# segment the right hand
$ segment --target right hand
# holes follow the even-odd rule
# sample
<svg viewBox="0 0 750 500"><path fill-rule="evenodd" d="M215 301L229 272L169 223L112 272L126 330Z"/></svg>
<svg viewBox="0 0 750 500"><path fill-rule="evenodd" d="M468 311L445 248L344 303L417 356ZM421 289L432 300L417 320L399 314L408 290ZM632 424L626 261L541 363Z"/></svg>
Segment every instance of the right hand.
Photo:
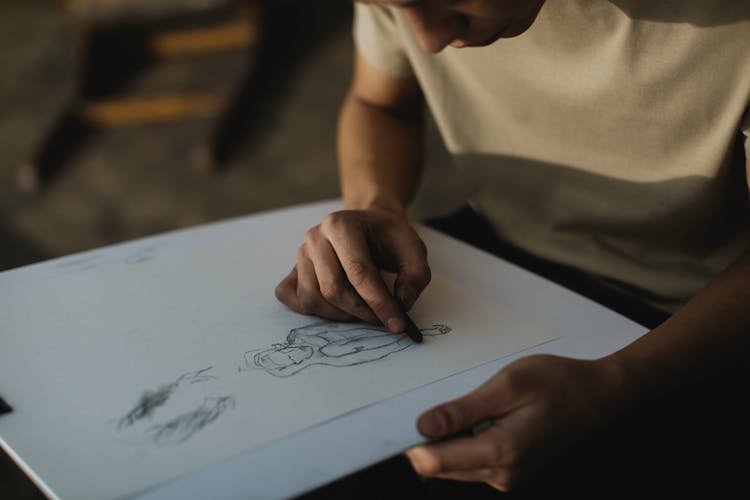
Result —
<svg viewBox="0 0 750 500"><path fill-rule="evenodd" d="M380 208L369 208L364 210L347 210L335 212L327 216L321 224L309 230L297 254L297 262L291 273L280 282L275 291L277 298L291 309L302 314L311 314L338 321L360 320L385 326L393 333L403 332L405 327L404 310L411 307L431 279L426 248L404 213ZM397 273L394 290L402 305L394 299L380 273L381 269Z"/></svg>

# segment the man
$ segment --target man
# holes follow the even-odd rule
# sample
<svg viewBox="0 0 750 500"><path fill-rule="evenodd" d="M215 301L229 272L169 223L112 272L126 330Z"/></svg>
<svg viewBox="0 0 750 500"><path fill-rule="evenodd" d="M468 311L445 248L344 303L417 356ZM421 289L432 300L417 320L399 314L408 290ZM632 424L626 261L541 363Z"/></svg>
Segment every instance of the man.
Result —
<svg viewBox="0 0 750 500"><path fill-rule="evenodd" d="M294 310L337 320L360 319L385 325L394 333L405 329L401 310L380 278L379 267L398 272L395 293L408 309L431 279L425 247L407 220L406 207L418 184L422 150L421 102L426 101L455 160L480 186L470 201L473 210L488 221L493 236L532 259L579 274L597 289L638 301L668 318L639 340L606 357L594 361L535 355L512 363L471 394L428 411L418 419L418 430L436 442L408 451L409 458L419 474L488 484L503 492L523 483L577 440L643 404L745 361L750 351L750 264L745 180L732 154L738 136L750 133L750 2L739 0L546 0L379 0L356 6L356 57L354 78L341 112L338 143L342 193L347 210L332 214L306 234L293 271L276 287L277 298ZM485 419L492 425L474 437L442 440Z"/></svg>

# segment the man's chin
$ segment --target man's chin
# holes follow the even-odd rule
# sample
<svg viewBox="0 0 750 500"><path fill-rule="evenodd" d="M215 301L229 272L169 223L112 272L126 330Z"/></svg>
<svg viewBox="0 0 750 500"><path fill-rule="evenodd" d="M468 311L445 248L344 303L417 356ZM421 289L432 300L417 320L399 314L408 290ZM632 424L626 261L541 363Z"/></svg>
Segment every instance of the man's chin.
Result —
<svg viewBox="0 0 750 500"><path fill-rule="evenodd" d="M451 43L450 45L455 48L482 47L484 47L492 44L502 37L504 29L489 37L480 41L475 41L457 40Z"/></svg>

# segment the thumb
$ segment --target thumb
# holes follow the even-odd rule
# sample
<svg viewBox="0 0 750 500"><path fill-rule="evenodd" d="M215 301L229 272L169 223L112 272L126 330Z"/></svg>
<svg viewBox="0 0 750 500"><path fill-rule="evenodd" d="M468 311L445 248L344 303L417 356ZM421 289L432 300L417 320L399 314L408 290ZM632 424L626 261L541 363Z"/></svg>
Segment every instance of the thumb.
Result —
<svg viewBox="0 0 750 500"><path fill-rule="evenodd" d="M460 398L433 408L422 414L417 421L417 430L427 438L438 438L447 437L469 428L482 421L497 416L497 402L491 393L480 388Z"/></svg>

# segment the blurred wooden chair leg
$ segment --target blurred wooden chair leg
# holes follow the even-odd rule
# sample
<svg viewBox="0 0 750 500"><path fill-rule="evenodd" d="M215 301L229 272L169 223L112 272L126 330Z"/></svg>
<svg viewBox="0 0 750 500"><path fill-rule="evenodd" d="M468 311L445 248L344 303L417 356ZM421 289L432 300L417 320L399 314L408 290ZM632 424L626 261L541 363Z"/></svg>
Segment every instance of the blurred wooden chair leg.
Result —
<svg viewBox="0 0 750 500"><path fill-rule="evenodd" d="M197 174L207 175L221 168L227 161L237 140L241 120L237 120L237 114L242 112L246 104L247 90L252 78L255 53L251 48L257 48L263 36L263 15L261 4L258 0L242 0L240 4L240 19L237 24L232 24L222 38L226 40L233 40L238 43L235 48L244 48L247 52L247 66L242 76L229 93L212 124L204 142L196 146L192 152L191 159L193 169Z"/></svg>
<svg viewBox="0 0 750 500"><path fill-rule="evenodd" d="M41 142L33 150L29 161L22 165L17 172L16 181L20 190L26 193L36 193L51 179L58 175L71 155L87 140L93 131L92 127L80 118L79 105L69 105L53 124Z"/></svg>

